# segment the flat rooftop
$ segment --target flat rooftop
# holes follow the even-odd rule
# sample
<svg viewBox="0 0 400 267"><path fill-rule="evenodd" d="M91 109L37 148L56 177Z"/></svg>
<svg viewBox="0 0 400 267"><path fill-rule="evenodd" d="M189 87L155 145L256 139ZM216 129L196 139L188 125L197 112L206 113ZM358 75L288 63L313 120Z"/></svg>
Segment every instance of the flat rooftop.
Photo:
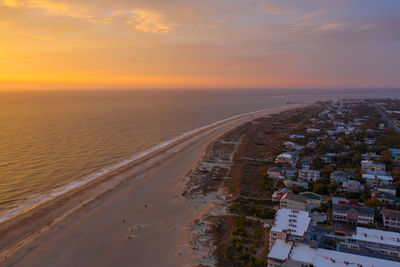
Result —
<svg viewBox="0 0 400 267"><path fill-rule="evenodd" d="M311 219L308 212L304 211L300 211L287 209L279 209L275 217L274 225L271 229L271 231L281 232L285 230L289 231L293 235L300 236L304 236L304 234L307 230L310 223Z"/></svg>
<svg viewBox="0 0 400 267"><path fill-rule="evenodd" d="M269 252L268 257L275 259L282 260L283 260L287 259L292 247L293 243L291 242L286 242L282 240L278 239L277 239Z"/></svg>
<svg viewBox="0 0 400 267"><path fill-rule="evenodd" d="M274 244L269 253L268 258L284 261L288 259L295 261L312 265L315 267L361 267L399 267L399 262L370 257L324 249L316 249L304 244L295 244L291 242L285 242L282 240L277 240Z"/></svg>
<svg viewBox="0 0 400 267"><path fill-rule="evenodd" d="M396 246L400 246L400 233L388 231L384 231L375 229L370 229L361 227L357 227L356 232L356 234L352 235L351 238L357 240L362 241L366 241L387 245Z"/></svg>

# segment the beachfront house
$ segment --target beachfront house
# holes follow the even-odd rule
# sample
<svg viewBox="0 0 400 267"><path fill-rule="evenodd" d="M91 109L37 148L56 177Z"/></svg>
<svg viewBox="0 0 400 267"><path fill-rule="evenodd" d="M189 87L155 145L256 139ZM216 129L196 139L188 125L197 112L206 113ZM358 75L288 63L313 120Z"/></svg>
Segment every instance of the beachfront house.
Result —
<svg viewBox="0 0 400 267"><path fill-rule="evenodd" d="M269 235L269 240L270 248L278 240L291 241L302 242L304 239L306 234L309 229L311 219L308 212L304 211L294 210L283 208L278 210L276 214L273 226L270 230Z"/></svg>

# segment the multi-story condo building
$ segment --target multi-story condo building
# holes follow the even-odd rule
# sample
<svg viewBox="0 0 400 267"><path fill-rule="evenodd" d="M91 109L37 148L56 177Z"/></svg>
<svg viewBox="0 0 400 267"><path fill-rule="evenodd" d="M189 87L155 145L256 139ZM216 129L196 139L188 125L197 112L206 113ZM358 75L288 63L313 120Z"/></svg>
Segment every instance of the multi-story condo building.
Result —
<svg viewBox="0 0 400 267"><path fill-rule="evenodd" d="M389 172L381 171L373 171L369 170L362 174L362 178L366 180L367 183L373 186L377 186L379 184L387 185L391 185L393 181L393 179Z"/></svg>
<svg viewBox="0 0 400 267"><path fill-rule="evenodd" d="M337 267L341 266L356 267L398 267L400 263L395 261L365 256L319 248L313 248L306 244L300 244L292 242L286 242L282 240L277 240L269 252L268 257L268 267L329 267Z"/></svg>
<svg viewBox="0 0 400 267"><path fill-rule="evenodd" d="M334 203L332 211L332 221L337 222L346 223L356 225L366 225L374 222L374 216L375 212L373 208L369 208L360 206L349 205L335 204Z"/></svg>
<svg viewBox="0 0 400 267"><path fill-rule="evenodd" d="M335 171L330 174L330 179L334 181L338 184L340 185L344 182L348 182L349 180L349 176L347 172L341 171Z"/></svg>
<svg viewBox="0 0 400 267"><path fill-rule="evenodd" d="M340 247L342 247L359 251L363 248L374 251L380 254L395 257L400 257L400 234L395 232L385 231L374 229L370 229L359 227L357 227L355 234L346 237L344 241L340 242ZM398 262L398 263L400 267L400 262Z"/></svg>
<svg viewBox="0 0 400 267"><path fill-rule="evenodd" d="M292 193L287 193L281 198L280 203L280 208L283 209L289 209L303 211L307 211L308 209L307 202L307 198L303 196L299 195L296 195Z"/></svg>
<svg viewBox="0 0 400 267"><path fill-rule="evenodd" d="M361 163L361 170L364 171L370 170L377 171L385 171L385 164L381 164L377 163L377 164L370 160L362 160Z"/></svg>
<svg viewBox="0 0 400 267"><path fill-rule="evenodd" d="M343 182L342 187L343 190L347 192L357 192L362 191L364 190L364 186L358 181L354 180L349 180L351 181Z"/></svg>
<svg viewBox="0 0 400 267"><path fill-rule="evenodd" d="M376 186L378 187L376 188L378 192L384 192L394 195L396 195L396 186L386 185L378 185L380 186Z"/></svg>
<svg viewBox="0 0 400 267"><path fill-rule="evenodd" d="M382 214L384 227L387 229L398 230L400 230L400 211L392 210L384 208Z"/></svg>
<svg viewBox="0 0 400 267"><path fill-rule="evenodd" d="M303 241L310 224L311 219L308 212L304 211L293 210L287 209L281 209L276 213L274 224L270 231L269 236L269 243L271 248L276 240L291 241L301 242Z"/></svg>
<svg viewBox="0 0 400 267"><path fill-rule="evenodd" d="M314 182L319 180L320 178L320 172L318 170L304 169L300 169L298 173L298 178L309 181L313 181Z"/></svg>

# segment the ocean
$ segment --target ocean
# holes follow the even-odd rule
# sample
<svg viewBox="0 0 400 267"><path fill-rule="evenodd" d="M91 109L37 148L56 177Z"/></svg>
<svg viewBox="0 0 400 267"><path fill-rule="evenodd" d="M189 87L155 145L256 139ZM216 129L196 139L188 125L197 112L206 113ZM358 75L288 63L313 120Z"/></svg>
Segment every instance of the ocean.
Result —
<svg viewBox="0 0 400 267"><path fill-rule="evenodd" d="M0 91L0 222L17 213L39 202L71 189L144 152L159 144L180 136L186 132L240 114L295 103L306 103L315 101L345 98L400 98L400 91L392 89L368 90L322 90L312 89L273 90L116 90L82 91Z"/></svg>

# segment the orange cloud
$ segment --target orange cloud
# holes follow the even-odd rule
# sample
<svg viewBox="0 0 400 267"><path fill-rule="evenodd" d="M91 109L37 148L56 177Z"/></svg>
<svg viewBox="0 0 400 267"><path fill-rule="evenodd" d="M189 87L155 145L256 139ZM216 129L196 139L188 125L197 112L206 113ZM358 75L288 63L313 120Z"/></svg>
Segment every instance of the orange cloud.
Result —
<svg viewBox="0 0 400 267"><path fill-rule="evenodd" d="M323 31L340 30L344 28L344 25L339 23L334 23L330 24L327 24L320 27L318 29L322 31Z"/></svg>
<svg viewBox="0 0 400 267"><path fill-rule="evenodd" d="M327 11L326 9L322 9L322 10L315 11L311 13L309 13L300 17L300 18L305 20L309 20L322 15L326 13Z"/></svg>
<svg viewBox="0 0 400 267"><path fill-rule="evenodd" d="M25 0L27 1L19 0L3 0L3 3L5 6L17 8L17 7L36 8L40 8L45 9L47 13L55 15L69 16L74 17L81 17L90 18L91 16L85 13L87 7L78 6L73 6L65 3L49 1L47 0Z"/></svg>
<svg viewBox="0 0 400 267"><path fill-rule="evenodd" d="M162 20L162 15L156 12L155 12L148 10L132 10L132 15L130 19L125 22L134 26L134 28L140 31L146 32L157 33L167 33L174 27L178 25L163 23Z"/></svg>

